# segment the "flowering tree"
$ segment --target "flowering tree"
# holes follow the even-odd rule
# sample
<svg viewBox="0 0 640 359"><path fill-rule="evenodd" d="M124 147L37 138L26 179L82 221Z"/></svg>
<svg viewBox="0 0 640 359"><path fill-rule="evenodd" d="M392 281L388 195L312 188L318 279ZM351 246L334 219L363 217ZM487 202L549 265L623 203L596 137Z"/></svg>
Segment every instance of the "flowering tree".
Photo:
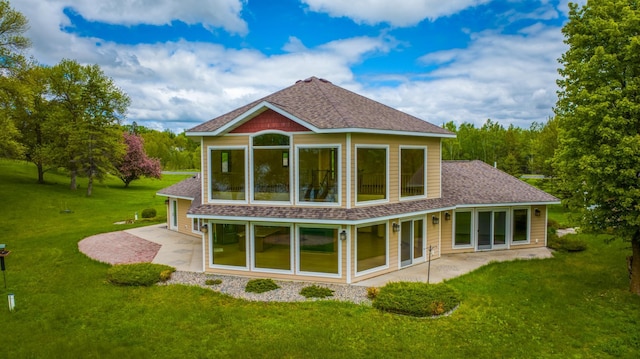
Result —
<svg viewBox="0 0 640 359"><path fill-rule="evenodd" d="M125 187L128 187L131 182L138 179L143 176L147 177L160 178L161 176L161 169L160 160L153 158L149 158L143 148L143 139L135 134L124 132L124 141L127 146L127 150L126 154L119 165L117 166L119 178L125 183Z"/></svg>

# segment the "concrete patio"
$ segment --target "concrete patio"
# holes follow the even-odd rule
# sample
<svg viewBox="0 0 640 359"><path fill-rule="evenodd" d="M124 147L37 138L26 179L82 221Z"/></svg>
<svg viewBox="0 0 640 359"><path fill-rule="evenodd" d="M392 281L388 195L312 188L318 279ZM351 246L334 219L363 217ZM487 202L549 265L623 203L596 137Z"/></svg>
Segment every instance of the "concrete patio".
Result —
<svg viewBox="0 0 640 359"><path fill-rule="evenodd" d="M356 283L354 285L370 287L370 286L379 287L393 281L414 281L427 282L427 276L430 283L436 283L465 274L493 261L507 261L521 259L526 260L548 258L552 257L552 251L545 247L540 248L518 249L445 255L432 261L428 274L429 264L425 262L402 269L392 273L382 275ZM167 229L165 224L160 224L127 230L125 232L161 245L160 249L152 262L170 265L181 271L203 272L202 241L198 238L178 233Z"/></svg>

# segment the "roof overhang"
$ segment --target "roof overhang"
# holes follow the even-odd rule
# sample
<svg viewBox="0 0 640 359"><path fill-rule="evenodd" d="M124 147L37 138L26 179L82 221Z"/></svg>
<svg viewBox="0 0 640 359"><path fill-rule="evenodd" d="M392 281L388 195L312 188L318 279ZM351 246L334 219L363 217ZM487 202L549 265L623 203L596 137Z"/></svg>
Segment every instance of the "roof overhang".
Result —
<svg viewBox="0 0 640 359"><path fill-rule="evenodd" d="M325 129L314 126L277 106L267 101L263 101L243 113L219 128L213 131L185 132L186 136L193 137L216 136L225 135L248 120L268 109L270 109L315 133L322 134L354 133L393 135L425 137L448 138L456 138L456 133L446 134L414 132L374 129L352 128L337 128Z"/></svg>

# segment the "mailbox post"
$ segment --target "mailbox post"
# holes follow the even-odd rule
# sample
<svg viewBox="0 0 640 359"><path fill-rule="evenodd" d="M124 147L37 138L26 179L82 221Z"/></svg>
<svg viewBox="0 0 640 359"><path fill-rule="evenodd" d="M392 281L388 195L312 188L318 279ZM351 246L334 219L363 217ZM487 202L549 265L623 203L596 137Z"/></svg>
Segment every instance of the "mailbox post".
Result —
<svg viewBox="0 0 640 359"><path fill-rule="evenodd" d="M6 271L5 262L5 257L9 255L10 251L7 251L6 248L5 244L0 244L0 268L3 273L4 282L4 286L6 289L6 276L5 269Z"/></svg>

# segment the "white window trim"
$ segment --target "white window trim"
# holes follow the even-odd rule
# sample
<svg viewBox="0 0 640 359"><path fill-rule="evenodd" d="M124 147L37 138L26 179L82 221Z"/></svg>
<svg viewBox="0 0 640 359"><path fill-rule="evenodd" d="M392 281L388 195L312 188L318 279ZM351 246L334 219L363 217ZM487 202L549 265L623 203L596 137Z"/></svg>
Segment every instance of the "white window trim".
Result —
<svg viewBox="0 0 640 359"><path fill-rule="evenodd" d="M267 130L252 134L249 138L249 169L248 167L249 175L249 190L248 194L249 203L279 205L290 205L294 203L294 196L295 190L293 189L294 179L293 174L296 170L292 164L296 163L296 157L294 153L292 144L293 140L291 133L277 130ZM289 201L269 201L255 200L254 197L254 166L254 150L253 139L256 137L268 134L277 134L289 137L289 146L259 146L260 149L289 149L289 167Z"/></svg>
<svg viewBox="0 0 640 359"><path fill-rule="evenodd" d="M401 201L409 200L422 199L427 197L428 190L427 185L428 169L427 165L428 157L428 146L410 146L400 145L398 152L398 199ZM424 175L423 182L424 193L423 195L402 197L402 149L420 149L424 150Z"/></svg>
<svg viewBox="0 0 640 359"><path fill-rule="evenodd" d="M294 225L290 223L278 222L251 222L250 225L249 239L248 244L247 251L251 251L250 259L251 259L250 263L251 271L255 272L266 273L289 274L295 274L294 253L295 255ZM273 269L267 268L256 267L255 262L256 256L254 250L253 242L255 229L255 226L289 227L290 245L290 251L289 255L290 265L290 270Z"/></svg>
<svg viewBox="0 0 640 359"><path fill-rule="evenodd" d="M249 233L248 222L240 221L208 221L207 224L209 228L207 235L208 239L209 247L209 268L220 269L228 269L242 271L249 271L250 251L250 242L247 235L245 235L245 266L237 266L214 264L213 261L213 234L214 228L212 227L218 224L226 224L245 225L245 234Z"/></svg>
<svg viewBox="0 0 640 359"><path fill-rule="evenodd" d="M511 217L510 226L512 235L510 237L509 243L514 246L530 244L531 242L531 214L532 212L530 207L525 207L522 206L518 207L513 207L510 212L511 212ZM517 210L527 210L527 230L526 234L527 238L526 241L513 241L513 233L515 233L515 223L514 221L515 217L514 212Z"/></svg>
<svg viewBox="0 0 640 359"><path fill-rule="evenodd" d="M201 228L204 223L204 219L203 218L199 218L193 217L191 223L192 229L192 233L198 234L202 234ZM196 225L193 224L196 223Z"/></svg>
<svg viewBox="0 0 640 359"><path fill-rule="evenodd" d="M295 205L308 206L337 207L341 206L342 200L342 184L341 157L342 146L339 144L319 144L317 145L306 144L302 145L295 145L295 151L296 159L294 172L295 182L294 184L295 188ZM321 149L337 149L336 177L337 189L337 202L313 202L303 201L300 193L299 186L300 179L299 172L300 167L299 162L299 150L302 149L310 149L316 148Z"/></svg>
<svg viewBox="0 0 640 359"><path fill-rule="evenodd" d="M300 224L295 226L295 249L294 247L295 254L296 270L296 274L302 276L308 276L328 278L342 278L342 242L339 237L342 230L341 226L331 225ZM309 272L300 270L300 228L325 228L336 229L338 234L338 240L337 244L338 248L338 273L336 274L331 273L315 272Z"/></svg>
<svg viewBox="0 0 640 359"><path fill-rule="evenodd" d="M476 237L474 233L475 229L475 210L471 209L466 210L453 210L452 221L452 249L475 249ZM467 213L467 212L471 214L470 233L470 244L460 245L456 245L455 241L456 239L456 227L457 213Z"/></svg>
<svg viewBox="0 0 640 359"><path fill-rule="evenodd" d="M389 183L390 175L389 177L390 170L389 166L390 150L390 145L360 144L355 144L355 155L354 157L355 175L356 173L354 186L355 204L357 206L361 206L384 203L389 203ZM386 153L386 157L385 190L385 199L380 200L362 201L358 201L358 186L357 182L358 178L358 148L377 149L385 149Z"/></svg>
<svg viewBox="0 0 640 359"><path fill-rule="evenodd" d="M354 277L358 277L377 272L390 268L389 261L390 257L389 254L390 250L389 245L389 221L376 221L378 222L373 222L356 226L355 229L355 236L354 253L356 257L354 261L354 270L355 274ZM359 228L373 226L373 225L384 224L385 226L385 240L386 244L385 257L385 265L380 266L365 270L366 271L358 271L358 262L357 258L358 248L358 237L357 233Z"/></svg>
<svg viewBox="0 0 640 359"><path fill-rule="evenodd" d="M208 171L207 181L208 203L231 204L247 204L249 197L249 192L248 159L248 146L207 146L208 159L207 160L208 164L207 173ZM212 179L212 168L211 164L212 152L215 150L244 150L244 161L245 183L245 200L227 200L213 199L212 194L212 187L211 183Z"/></svg>

